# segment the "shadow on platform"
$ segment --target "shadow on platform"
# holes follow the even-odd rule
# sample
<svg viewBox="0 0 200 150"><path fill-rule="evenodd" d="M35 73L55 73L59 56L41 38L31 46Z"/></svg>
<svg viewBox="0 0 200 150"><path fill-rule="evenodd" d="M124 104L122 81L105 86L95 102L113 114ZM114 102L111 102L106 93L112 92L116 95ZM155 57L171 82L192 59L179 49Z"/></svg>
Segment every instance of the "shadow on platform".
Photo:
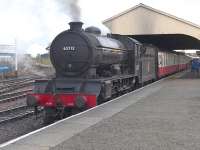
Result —
<svg viewBox="0 0 200 150"><path fill-rule="evenodd" d="M186 72L182 77L179 78L184 79L200 79L200 70L199 72L195 71L190 71Z"/></svg>

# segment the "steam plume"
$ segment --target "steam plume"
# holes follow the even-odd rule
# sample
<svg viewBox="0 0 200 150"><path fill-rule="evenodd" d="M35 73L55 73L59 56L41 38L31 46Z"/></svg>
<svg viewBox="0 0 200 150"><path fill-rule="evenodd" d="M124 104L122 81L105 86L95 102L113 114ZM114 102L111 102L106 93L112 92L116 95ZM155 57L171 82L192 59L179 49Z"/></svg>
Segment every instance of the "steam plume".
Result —
<svg viewBox="0 0 200 150"><path fill-rule="evenodd" d="M60 8L61 6L62 11L68 15L70 15L70 17L72 20L73 21L80 21L81 17L81 10L78 4L79 0L59 0L56 2L60 3Z"/></svg>

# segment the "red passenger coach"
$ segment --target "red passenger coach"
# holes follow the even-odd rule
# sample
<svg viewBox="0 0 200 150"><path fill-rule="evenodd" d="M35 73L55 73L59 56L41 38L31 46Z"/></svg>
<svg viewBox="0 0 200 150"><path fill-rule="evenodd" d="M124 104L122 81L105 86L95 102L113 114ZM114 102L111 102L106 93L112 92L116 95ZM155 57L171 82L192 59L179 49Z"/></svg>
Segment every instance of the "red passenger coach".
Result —
<svg viewBox="0 0 200 150"><path fill-rule="evenodd" d="M190 58L182 54L171 53L167 52L159 51L158 54L158 77L160 78L174 73L180 71L187 69L188 64L190 60Z"/></svg>
<svg viewBox="0 0 200 150"><path fill-rule="evenodd" d="M179 71L181 71L187 69L190 61L192 59L184 55L181 55L180 53L179 58Z"/></svg>
<svg viewBox="0 0 200 150"><path fill-rule="evenodd" d="M158 77L160 78L173 73L178 71L178 56L176 54L165 52L159 51L158 54Z"/></svg>

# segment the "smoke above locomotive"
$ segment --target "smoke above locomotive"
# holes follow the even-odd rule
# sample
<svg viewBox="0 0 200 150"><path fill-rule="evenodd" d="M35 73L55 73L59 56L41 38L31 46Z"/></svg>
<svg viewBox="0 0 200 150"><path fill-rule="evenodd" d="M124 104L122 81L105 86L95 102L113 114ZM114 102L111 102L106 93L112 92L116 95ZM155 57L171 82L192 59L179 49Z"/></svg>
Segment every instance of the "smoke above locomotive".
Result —
<svg viewBox="0 0 200 150"><path fill-rule="evenodd" d="M62 9L60 10L66 14L66 15L70 17L72 21L79 21L81 18L81 7L80 9L78 2L79 4L79 0L57 0L56 2L58 3L60 8Z"/></svg>
<svg viewBox="0 0 200 150"><path fill-rule="evenodd" d="M87 77L100 77L111 76L115 72L121 72L121 69L123 62L127 62L127 52L125 46L119 40L106 36L102 36L99 28L93 27L86 28L85 31L82 27L83 23L81 22L69 22L70 29L63 32L56 36L52 43L50 47L50 58L53 65L56 71L56 76L65 77L74 77L78 76Z"/></svg>

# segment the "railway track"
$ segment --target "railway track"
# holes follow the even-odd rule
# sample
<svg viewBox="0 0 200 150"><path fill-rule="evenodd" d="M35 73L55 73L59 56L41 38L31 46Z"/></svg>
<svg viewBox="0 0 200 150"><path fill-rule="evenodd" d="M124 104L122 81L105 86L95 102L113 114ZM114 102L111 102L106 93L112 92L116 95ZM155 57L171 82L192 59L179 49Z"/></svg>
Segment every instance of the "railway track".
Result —
<svg viewBox="0 0 200 150"><path fill-rule="evenodd" d="M0 112L0 124L5 123L10 121L14 121L14 120L23 118L34 114L34 111L30 108L29 108L25 105L23 106L21 106L13 108L3 111Z"/></svg>
<svg viewBox="0 0 200 150"><path fill-rule="evenodd" d="M22 119L26 117L27 117L35 115L35 110L34 112L33 108L28 107L27 105L22 105L24 106L20 106L9 109L8 110L0 111L0 125L4 123L6 123L17 120ZM38 114L42 112L43 110L43 108L39 108L38 110Z"/></svg>
<svg viewBox="0 0 200 150"><path fill-rule="evenodd" d="M37 78L39 76L32 76L28 77L21 77L9 79L4 80L0 80L0 85L3 85L17 82L24 81L24 80Z"/></svg>
<svg viewBox="0 0 200 150"><path fill-rule="evenodd" d="M6 86L8 88L13 86L13 85L25 83L31 81L33 81L33 79L25 79L27 80L13 82L11 83L7 83L1 86L0 85L0 90L5 88Z"/></svg>
<svg viewBox="0 0 200 150"><path fill-rule="evenodd" d="M6 123L12 122L13 121L17 121L21 119L28 118L35 115L35 111L33 107L28 107L25 102L22 106L22 104L18 105L16 105L8 109L6 107L5 111L4 109L0 111L0 125ZM0 105L2 104L6 104L12 101L18 101L16 100L24 98L26 97L26 93L24 93L20 94L20 95L7 98L3 99L0 100ZM43 111L43 108L39 108L37 109L38 115ZM33 91L30 89L28 90L26 91Z"/></svg>
<svg viewBox="0 0 200 150"><path fill-rule="evenodd" d="M10 87L14 85L19 84L26 82L35 80L37 78L31 78L27 79L21 80L19 82L19 80L7 83L2 84L0 87L0 89L3 89L5 87Z"/></svg>
<svg viewBox="0 0 200 150"><path fill-rule="evenodd" d="M26 77L19 77L21 78L17 77L19 78L14 78L10 79L0 80L0 84L11 83L13 82L23 80L28 78Z"/></svg>
<svg viewBox="0 0 200 150"><path fill-rule="evenodd" d="M18 119L26 117L34 114L33 108L30 108L25 105L27 104L19 104L15 103L10 109L10 103L8 102L16 101L18 100L26 97L26 93L32 91L32 89L26 89L28 90L24 90L10 93L2 95L1 94L1 98L4 97L3 99L0 99L0 104L2 105L6 105L2 108L5 108L1 111L0 112L0 124L3 123L4 123ZM10 97L8 96L13 95ZM9 109L7 109L8 106ZM6 108L6 111L5 109Z"/></svg>
<svg viewBox="0 0 200 150"><path fill-rule="evenodd" d="M1 95L8 92L11 93L9 92L14 91L20 88L24 88L25 87L30 86L35 82L33 81L39 77L34 77L36 78L32 78L26 79L22 81L18 81L6 84L0 86L0 93Z"/></svg>
<svg viewBox="0 0 200 150"><path fill-rule="evenodd" d="M43 110L39 108L37 118L35 117L34 112L34 108L30 108L26 106L26 101L25 96L26 98L27 93L32 91L32 83L37 79L41 79L41 76L37 75L32 75L34 76L29 76L16 78L5 80L0 80L0 132L0 144L2 141L6 141L8 137L12 138L18 135L18 133L25 133L34 129L36 129L43 126L41 117L44 113L39 113Z"/></svg>
<svg viewBox="0 0 200 150"><path fill-rule="evenodd" d="M4 102L4 100L12 97L16 97L27 93L32 91L32 89L27 89L23 90L18 90L13 92L5 93L0 95L0 101L3 100Z"/></svg>

